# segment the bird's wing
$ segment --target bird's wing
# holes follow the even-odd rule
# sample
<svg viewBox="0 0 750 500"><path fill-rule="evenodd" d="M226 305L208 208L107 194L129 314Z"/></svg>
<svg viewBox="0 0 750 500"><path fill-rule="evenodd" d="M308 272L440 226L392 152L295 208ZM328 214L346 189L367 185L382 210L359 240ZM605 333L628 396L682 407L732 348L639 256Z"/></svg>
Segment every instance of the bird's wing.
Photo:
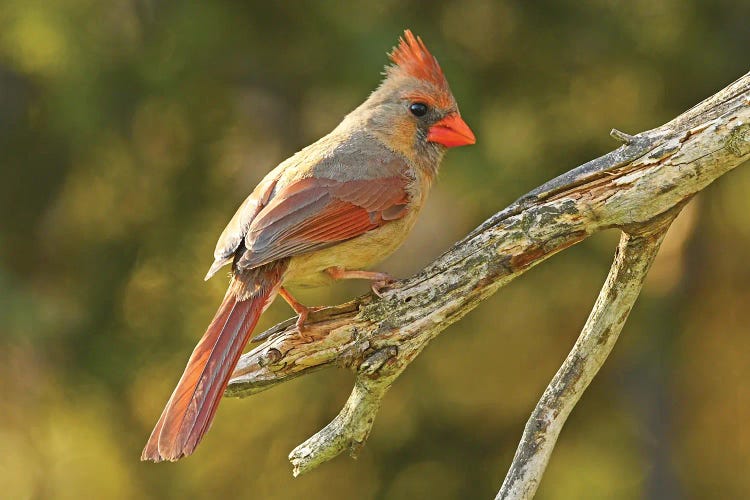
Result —
<svg viewBox="0 0 750 500"><path fill-rule="evenodd" d="M205 278L207 280L211 277L222 267L232 261L235 253L246 235L252 221L269 201L279 177L278 169L271 172L254 190L245 200L238 209L220 236L216 245L214 253L214 261Z"/></svg>
<svg viewBox="0 0 750 500"><path fill-rule="evenodd" d="M321 249L336 243L353 238L404 216L406 212L409 199L407 188L410 180L404 175L392 175L387 177L343 180L313 177L300 179L280 190L254 218L245 237L245 252L236 264L240 268L252 268L276 260Z"/></svg>
<svg viewBox="0 0 750 500"><path fill-rule="evenodd" d="M407 186L414 180L406 160L366 134L356 132L325 155L313 144L271 171L239 208L219 238L214 254L215 260L207 275L206 280L238 256L236 264L239 268L253 268L265 263L290 256L313 251L357 236L405 215L409 198ZM306 176L295 177L292 173L306 163L310 165ZM319 157L318 161L310 161L313 156Z"/></svg>

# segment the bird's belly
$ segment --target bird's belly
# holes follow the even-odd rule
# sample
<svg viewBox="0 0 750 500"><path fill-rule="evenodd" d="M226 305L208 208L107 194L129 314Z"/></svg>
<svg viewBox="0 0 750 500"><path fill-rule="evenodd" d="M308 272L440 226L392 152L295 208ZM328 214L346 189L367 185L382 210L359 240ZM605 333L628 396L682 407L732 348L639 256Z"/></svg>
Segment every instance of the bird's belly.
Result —
<svg viewBox="0 0 750 500"><path fill-rule="evenodd" d="M416 219L415 209L401 219L389 223L355 238L342 242L321 250L292 257L284 281L285 285L305 287L312 287L331 284L332 278L324 271L332 267L341 267L348 270L357 270L369 268L386 258L402 244L412 227Z"/></svg>

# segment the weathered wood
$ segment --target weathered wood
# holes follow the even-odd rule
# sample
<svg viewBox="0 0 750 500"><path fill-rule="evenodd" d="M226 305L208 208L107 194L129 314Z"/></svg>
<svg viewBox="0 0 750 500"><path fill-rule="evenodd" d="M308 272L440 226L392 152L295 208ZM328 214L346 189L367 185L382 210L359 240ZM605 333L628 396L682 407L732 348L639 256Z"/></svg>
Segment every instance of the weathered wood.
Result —
<svg viewBox="0 0 750 500"><path fill-rule="evenodd" d="M329 425L290 454L296 476L348 449L356 451L366 440L382 397L393 382L429 341L495 291L545 259L599 231L610 228L633 230L682 204L726 172L750 158L750 73L661 127L632 136L617 134L626 143L614 151L572 170L531 191L488 220L418 274L395 284L379 298L369 294L342 305L311 313L305 334L309 342L299 336L291 319L256 337L263 342L242 357L225 394L241 398L327 366L344 366L357 374L354 390L343 410Z"/></svg>
<svg viewBox="0 0 750 500"><path fill-rule="evenodd" d="M628 232L623 232L611 269L588 319L575 345L546 389L526 424L523 435L507 475L495 500L519 500L533 498L565 421L590 383L596 375L611 351L639 294L646 276L670 225L683 206L678 206L648 224L633 228Z"/></svg>

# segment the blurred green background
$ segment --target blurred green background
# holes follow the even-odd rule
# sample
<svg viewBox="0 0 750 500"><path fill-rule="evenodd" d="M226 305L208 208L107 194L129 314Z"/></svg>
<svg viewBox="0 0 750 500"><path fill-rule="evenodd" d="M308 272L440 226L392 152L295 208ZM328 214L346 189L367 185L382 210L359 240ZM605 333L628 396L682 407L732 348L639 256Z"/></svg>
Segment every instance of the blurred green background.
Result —
<svg viewBox="0 0 750 500"><path fill-rule="evenodd" d="M177 464L141 464L139 454L193 347L220 301L227 280L203 281L217 236L239 203L269 168L331 129L377 85L388 52L406 26L422 36L443 66L465 117L479 138L476 146L450 151L419 225L405 246L381 268L401 277L415 272L486 218L544 180L617 147L607 133L612 126L632 133L658 126L748 71L750 2L683 0L452 1L284 2L93 0L0 0L0 496L7 498L211 498L312 499L491 498L501 483L530 410L573 343L608 270L618 234L602 234L560 254L502 290L433 343L393 386L359 460L341 457L300 478L292 480L287 452L332 419L348 396L353 376L340 369L305 377L249 399L224 401L211 431L195 455ZM538 494L539 499L740 498L750 496L750 337L748 331L750 292L750 168L738 168L694 199L672 228L618 346L566 425ZM307 304L334 304L366 291L366 285L349 283L302 295ZM264 316L260 329L292 315L281 301Z"/></svg>

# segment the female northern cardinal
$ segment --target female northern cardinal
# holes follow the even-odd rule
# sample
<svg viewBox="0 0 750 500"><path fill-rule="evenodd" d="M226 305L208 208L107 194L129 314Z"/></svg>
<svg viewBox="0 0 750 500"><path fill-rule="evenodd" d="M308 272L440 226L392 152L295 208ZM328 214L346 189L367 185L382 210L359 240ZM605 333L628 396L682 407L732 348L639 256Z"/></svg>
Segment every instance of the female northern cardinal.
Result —
<svg viewBox="0 0 750 500"><path fill-rule="evenodd" d="M329 134L272 169L240 207L219 238L207 279L231 261L233 274L226 296L204 335L192 353L185 370L142 452L142 460L174 461L192 453L209 428L231 374L259 318L278 293L298 312L300 332L309 310L293 298L284 287L291 284L318 285L345 278L371 279L376 287L390 280L386 274L361 270L385 258L401 245L417 218L446 149L475 143L475 136L463 120L439 64L420 39L408 30L389 56L394 65L386 67L386 77L376 91Z"/></svg>

